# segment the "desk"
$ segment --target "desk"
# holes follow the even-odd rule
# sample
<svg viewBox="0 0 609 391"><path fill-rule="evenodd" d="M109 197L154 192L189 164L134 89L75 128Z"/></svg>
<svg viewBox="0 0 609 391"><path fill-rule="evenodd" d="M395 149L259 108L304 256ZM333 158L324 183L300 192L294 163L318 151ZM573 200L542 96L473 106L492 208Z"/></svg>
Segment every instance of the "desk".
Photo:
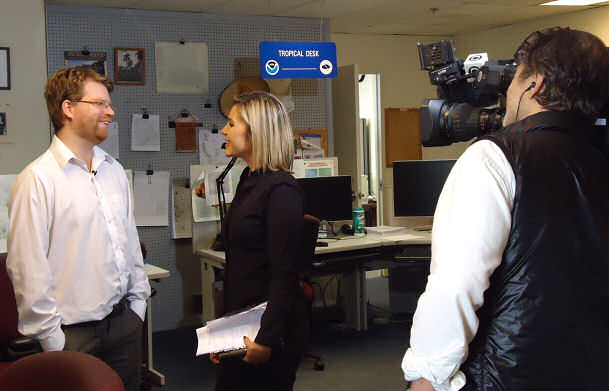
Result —
<svg viewBox="0 0 609 391"><path fill-rule="evenodd" d="M162 374L154 369L153 364L152 332L152 320L151 301L149 297L147 301L146 318L146 340L147 360L146 364L149 379L156 385L165 385L165 375ZM145 264L144 267L145 273L149 280L160 281L161 279L169 277L170 272L159 267L149 264Z"/></svg>
<svg viewBox="0 0 609 391"><path fill-rule="evenodd" d="M380 269L406 262L428 261L430 257L431 232L407 230L406 234L393 236L370 236L329 241L327 247L316 247L312 275L319 275L339 273L343 274L345 318L345 324L358 331L367 329L367 311L365 285L365 271ZM225 253L208 249L197 249L196 254L200 256L201 266L203 310L203 320L208 321L216 318L214 291L214 268L224 269ZM421 254L408 250L416 250L422 248L426 250Z"/></svg>

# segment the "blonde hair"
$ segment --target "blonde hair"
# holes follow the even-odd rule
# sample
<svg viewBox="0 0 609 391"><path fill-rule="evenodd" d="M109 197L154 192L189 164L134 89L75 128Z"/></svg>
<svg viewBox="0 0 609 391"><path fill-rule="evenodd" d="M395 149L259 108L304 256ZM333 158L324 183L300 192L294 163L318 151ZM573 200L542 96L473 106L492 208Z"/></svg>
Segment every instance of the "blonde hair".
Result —
<svg viewBox="0 0 609 391"><path fill-rule="evenodd" d="M293 163L294 151L293 133L288 115L282 103L276 97L269 93L254 91L235 97L235 103L245 123L249 126L252 146L252 166L258 168L274 171L281 170L290 172Z"/></svg>
<svg viewBox="0 0 609 391"><path fill-rule="evenodd" d="M82 66L69 68L61 68L50 78L46 84L44 94L48 110L55 132L57 132L63 127L64 117L62 107L62 103L66 100L76 101L82 99L83 95L83 87L86 81L89 80L103 84L110 94L114 88L113 83L106 77L99 74L92 69Z"/></svg>

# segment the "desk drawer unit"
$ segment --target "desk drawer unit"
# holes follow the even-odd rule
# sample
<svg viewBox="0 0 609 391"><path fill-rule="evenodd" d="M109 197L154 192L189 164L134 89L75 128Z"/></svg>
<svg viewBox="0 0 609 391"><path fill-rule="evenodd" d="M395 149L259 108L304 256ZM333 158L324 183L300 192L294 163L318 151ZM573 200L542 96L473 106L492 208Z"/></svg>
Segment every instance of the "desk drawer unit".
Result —
<svg viewBox="0 0 609 391"><path fill-rule="evenodd" d="M393 265L389 272L389 286L390 290L423 293L426 284L430 269L431 253L431 245L406 245L396 249L397 251L394 255Z"/></svg>

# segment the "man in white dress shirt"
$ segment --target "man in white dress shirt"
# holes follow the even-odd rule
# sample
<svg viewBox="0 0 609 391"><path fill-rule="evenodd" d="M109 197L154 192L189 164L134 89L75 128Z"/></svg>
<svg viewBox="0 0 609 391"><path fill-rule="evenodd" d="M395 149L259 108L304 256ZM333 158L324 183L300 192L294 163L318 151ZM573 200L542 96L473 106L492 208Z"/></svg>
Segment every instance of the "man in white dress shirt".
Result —
<svg viewBox="0 0 609 391"><path fill-rule="evenodd" d="M515 391L573 389L598 391L607 389L605 369L609 363L609 162L592 129L595 119L606 112L606 101L609 94L609 52L598 38L586 32L557 27L530 34L514 55L519 65L507 93L507 107L502 131L482 138L471 146L456 163L445 184L434 216L431 269L426 289L419 301L413 321L410 345L401 364L412 391L435 390Z"/></svg>
<svg viewBox="0 0 609 391"><path fill-rule="evenodd" d="M121 376L127 390L139 390L141 359L141 333L150 287L145 273L139 240L133 217L127 178L121 165L96 145L107 138L109 125L114 114L109 94L113 89L112 81L88 68L62 68L47 83L44 94L55 132L50 148L21 172L13 185L10 202L7 268L14 286L19 314L19 330L22 334L37 337L44 351L73 350L92 354L104 360Z"/></svg>

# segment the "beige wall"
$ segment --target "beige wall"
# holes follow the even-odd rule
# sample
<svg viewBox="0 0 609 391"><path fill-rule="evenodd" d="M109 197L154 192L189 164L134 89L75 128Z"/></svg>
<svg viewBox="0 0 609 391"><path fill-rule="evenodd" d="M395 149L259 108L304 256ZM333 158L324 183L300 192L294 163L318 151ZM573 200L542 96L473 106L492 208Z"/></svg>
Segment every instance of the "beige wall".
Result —
<svg viewBox="0 0 609 391"><path fill-rule="evenodd" d="M379 36L375 35L332 34L330 39L336 43L338 65L358 64L360 73L380 73L381 83L381 110L383 117L381 121L381 138L384 142L384 108L415 108L420 106L423 99L436 97L435 87L430 84L427 72L420 70L417 48L417 42L430 43L451 37ZM383 186L384 220L385 225L395 224L408 225L410 221L390 219L393 214L393 180L391 168L383 168ZM466 149L467 143L459 143L448 147L434 148L423 148L423 159L444 159L457 157ZM381 148L384 162L385 145L383 141Z"/></svg>
<svg viewBox="0 0 609 391"><path fill-rule="evenodd" d="M514 52L522 41L532 32L541 29L554 26L568 27L586 31L596 35L604 41L605 45L609 46L609 6L597 8L555 16L498 28L486 30L479 32L459 35L455 37L455 42L460 53L487 52L490 59L507 59L513 57Z"/></svg>
<svg viewBox="0 0 609 391"><path fill-rule="evenodd" d="M20 171L48 147L50 136L48 115L42 93L47 76L45 17L44 0L2 0L0 15L0 46L10 48L11 91L0 90L0 111L7 112L7 129L12 143L0 143L0 174L12 174Z"/></svg>
<svg viewBox="0 0 609 391"><path fill-rule="evenodd" d="M550 17L503 27L450 37L375 36L371 35L339 34L332 34L331 38L337 45L338 65L358 64L360 73L381 73L381 109L389 107L419 107L423 99L436 97L436 91L429 83L427 73L420 70L416 42L430 43L445 39L453 39L456 43L458 58L463 59L468 53L487 52L490 59L504 59L511 58L516 48L529 33L542 28L558 25L588 31L598 36L609 46L609 6ZM383 173L383 198L385 205L385 224L408 225L413 222L403 219L393 218L393 194L391 169L384 168ZM454 144L448 147L434 148L423 148L423 159L448 159L457 158L466 149L470 142ZM383 123L382 137L384 141L384 118Z"/></svg>

